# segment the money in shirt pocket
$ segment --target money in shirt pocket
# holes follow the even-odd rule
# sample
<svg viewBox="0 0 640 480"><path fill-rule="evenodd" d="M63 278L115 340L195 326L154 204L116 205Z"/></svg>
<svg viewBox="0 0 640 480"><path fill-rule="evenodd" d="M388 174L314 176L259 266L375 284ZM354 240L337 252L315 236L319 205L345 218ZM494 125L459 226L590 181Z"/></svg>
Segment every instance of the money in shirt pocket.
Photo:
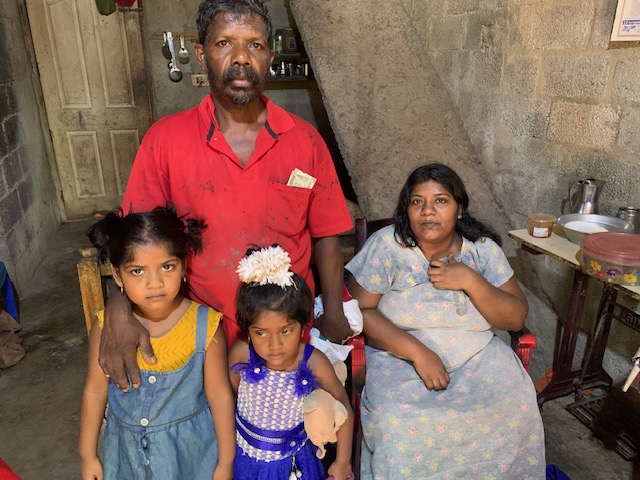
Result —
<svg viewBox="0 0 640 480"><path fill-rule="evenodd" d="M297 168L295 168L292 172L286 185L289 186L308 189L312 189L316 182L316 178L302 171Z"/></svg>

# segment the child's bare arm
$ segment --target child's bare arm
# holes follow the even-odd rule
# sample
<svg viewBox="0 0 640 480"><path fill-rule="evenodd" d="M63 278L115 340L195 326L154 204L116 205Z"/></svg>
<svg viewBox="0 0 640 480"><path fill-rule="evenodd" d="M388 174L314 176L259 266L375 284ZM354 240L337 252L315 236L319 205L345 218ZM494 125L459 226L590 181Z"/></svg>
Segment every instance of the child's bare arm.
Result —
<svg viewBox="0 0 640 480"><path fill-rule="evenodd" d="M227 358L226 341L223 329L220 325L207 349L204 367L204 388L212 414L218 442L218 463L213 478L217 480L233 480L233 465L235 456L236 444L235 415L235 400L229 380Z"/></svg>
<svg viewBox="0 0 640 480"><path fill-rule="evenodd" d="M79 443L79 452L82 464L82 480L102 479L102 468L97 453L98 440L107 402L108 380L99 365L98 358L101 330L96 319L89 335L89 345L88 368L82 400Z"/></svg>
<svg viewBox="0 0 640 480"><path fill-rule="evenodd" d="M229 367L232 367L235 363L242 362L247 362L249 359L249 348L247 342L242 340L238 340L231 348L229 354ZM237 395L237 392L240 380L240 376L237 374L229 371L229 377L234 391Z"/></svg>
<svg viewBox="0 0 640 480"><path fill-rule="evenodd" d="M345 389L335 373L334 367L323 353L315 349L309 360L309 364L318 381L322 384L322 388L328 392L345 406L347 413L347 418L337 432L337 445L336 458L334 462L329 468L327 473L337 479L346 479L352 471L350 462L352 450L353 422L353 415L347 393Z"/></svg>

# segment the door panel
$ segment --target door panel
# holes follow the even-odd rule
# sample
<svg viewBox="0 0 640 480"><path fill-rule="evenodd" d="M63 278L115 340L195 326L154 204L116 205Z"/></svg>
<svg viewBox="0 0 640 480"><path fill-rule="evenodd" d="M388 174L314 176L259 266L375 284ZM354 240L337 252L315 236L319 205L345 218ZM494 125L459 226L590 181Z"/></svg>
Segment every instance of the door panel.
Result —
<svg viewBox="0 0 640 480"><path fill-rule="evenodd" d="M71 219L89 216L98 211L111 210L119 206L140 140L151 122L149 91L145 75L140 20L136 12L119 13L103 16L98 13L94 0L27 0L27 6L51 134L67 217Z"/></svg>

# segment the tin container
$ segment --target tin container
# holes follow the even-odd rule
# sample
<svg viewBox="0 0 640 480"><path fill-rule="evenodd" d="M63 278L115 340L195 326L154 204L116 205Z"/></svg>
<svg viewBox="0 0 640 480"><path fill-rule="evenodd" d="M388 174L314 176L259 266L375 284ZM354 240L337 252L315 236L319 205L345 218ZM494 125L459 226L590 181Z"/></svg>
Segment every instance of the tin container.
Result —
<svg viewBox="0 0 640 480"><path fill-rule="evenodd" d="M584 237L580 247L582 253L581 270L603 281L628 286L640 285L640 235L631 233L595 233Z"/></svg>
<svg viewBox="0 0 640 480"><path fill-rule="evenodd" d="M594 214L567 214L561 216L557 222L562 228L568 239L579 246L585 237L597 233L611 232L624 233L633 233L633 227L629 222L619 218L611 216Z"/></svg>
<svg viewBox="0 0 640 480"><path fill-rule="evenodd" d="M616 215L616 217L620 218L627 221L633 225L633 233L640 233L640 208L628 207L620 207Z"/></svg>

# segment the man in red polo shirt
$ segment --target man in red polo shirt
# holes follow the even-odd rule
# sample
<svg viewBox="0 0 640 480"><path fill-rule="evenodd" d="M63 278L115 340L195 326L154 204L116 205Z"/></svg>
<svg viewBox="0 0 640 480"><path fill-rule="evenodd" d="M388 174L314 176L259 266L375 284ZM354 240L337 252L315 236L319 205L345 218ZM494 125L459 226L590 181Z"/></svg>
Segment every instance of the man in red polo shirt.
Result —
<svg viewBox="0 0 640 480"><path fill-rule="evenodd" d="M312 245L324 298L325 314L316 325L330 340L341 341L351 333L342 309L343 262L338 234L351 228L352 223L330 154L321 136L310 124L278 107L261 94L274 55L270 50L272 31L270 18L262 0L234 0L231 7L228 1L204 0L200 5L198 18L199 42L195 49L201 68L208 73L211 92L197 107L161 119L148 130L137 154L122 204L124 212L150 210L169 201L176 205L178 214L203 217L208 225L203 235L203 252L190 259L187 268L191 299L223 312L227 344L231 345L240 335L235 319L234 299L239 280L235 270L248 248L279 244L291 257L293 271L305 278L313 292L314 282L310 266ZM135 344L150 360L153 355L146 332L131 315L129 302L118 292L109 299L101 345L100 364L117 385L126 386L125 370L135 387L139 382L135 353Z"/></svg>

